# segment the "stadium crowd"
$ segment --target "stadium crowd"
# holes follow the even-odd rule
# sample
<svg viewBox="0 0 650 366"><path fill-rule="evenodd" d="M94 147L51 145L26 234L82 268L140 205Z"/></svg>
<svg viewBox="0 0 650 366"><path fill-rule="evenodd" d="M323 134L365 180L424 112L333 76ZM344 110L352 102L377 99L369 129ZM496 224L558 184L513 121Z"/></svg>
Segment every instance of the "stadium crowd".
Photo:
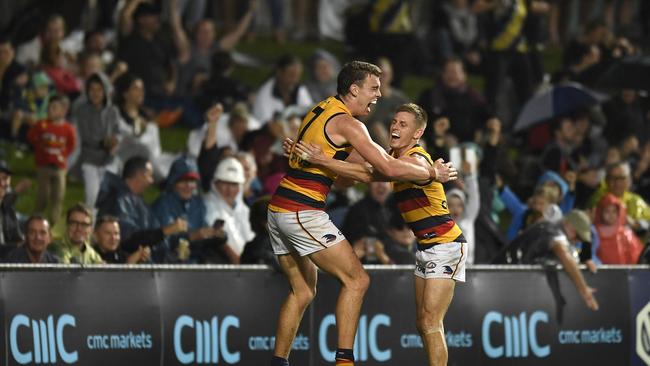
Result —
<svg viewBox="0 0 650 366"><path fill-rule="evenodd" d="M369 60L381 67L381 97L365 121L374 140L387 147L392 116L397 107L412 100L428 113L428 127L420 143L434 157L454 162L462 178L446 185L447 205L469 242L468 263L552 263L556 245L568 248L573 257L595 272L598 265L648 263L650 217L650 106L647 93L650 62L642 56L650 36L650 2L627 0L443 0L240 1L170 0L30 1L18 2L0 0L0 136L5 142L4 161L0 162L0 260L15 263L260 263L277 266L266 230L267 204L288 166L281 146L286 137L294 139L303 117L315 103L336 93L336 76L343 62L355 59ZM364 264L413 264L415 236L402 220L391 195L389 182L333 188L326 209ZM257 68L268 60L238 51L238 44L268 31L275 46L283 50L269 78L258 86L233 77L235 67ZM7 164L9 153L33 154L36 191L34 212L16 212L15 201L29 189L29 182L10 183L15 168ZM345 44L344 56L319 48L305 61L291 52L291 43L326 39ZM184 153L174 154L161 149L160 129L181 128L190 130ZM64 208L67 180L73 176L83 182L85 201ZM405 78L414 76L433 84L411 99L403 89ZM550 69L543 60L552 52L563 55L558 67ZM54 240L51 229L60 218L66 220L63 236ZM154 202L146 202L143 195L153 185L161 190ZM628 62L637 62L612 79L611 75Z"/></svg>

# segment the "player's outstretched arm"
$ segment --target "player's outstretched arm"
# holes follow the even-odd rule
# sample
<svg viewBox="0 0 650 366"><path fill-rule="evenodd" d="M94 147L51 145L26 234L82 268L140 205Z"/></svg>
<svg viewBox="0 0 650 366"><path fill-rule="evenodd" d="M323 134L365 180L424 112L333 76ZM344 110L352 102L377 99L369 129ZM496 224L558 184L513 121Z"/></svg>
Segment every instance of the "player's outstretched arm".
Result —
<svg viewBox="0 0 650 366"><path fill-rule="evenodd" d="M356 151L380 173L392 180L413 181L424 181L435 178L435 170L432 166L426 167L399 160L392 157L380 146L373 141L364 125L354 118L347 116L340 116L341 120L336 121L336 132L340 135L354 147Z"/></svg>

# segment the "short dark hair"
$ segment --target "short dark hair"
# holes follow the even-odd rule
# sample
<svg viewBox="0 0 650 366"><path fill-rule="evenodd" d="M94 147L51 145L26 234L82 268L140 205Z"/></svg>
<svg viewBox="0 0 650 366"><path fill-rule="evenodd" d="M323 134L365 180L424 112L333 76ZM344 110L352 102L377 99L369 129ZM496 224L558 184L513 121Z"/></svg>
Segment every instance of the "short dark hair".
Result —
<svg viewBox="0 0 650 366"><path fill-rule="evenodd" d="M119 220L117 217L110 215L103 215L97 219L94 229L97 230L104 224L107 223L118 223L119 225Z"/></svg>
<svg viewBox="0 0 650 366"><path fill-rule="evenodd" d="M277 61L275 67L277 72L278 71L283 70L292 65L297 64L301 64L302 60L297 56L293 54L289 53L282 55Z"/></svg>
<svg viewBox="0 0 650 366"><path fill-rule="evenodd" d="M396 113L399 112L407 112L413 115L418 128L422 128L422 129L426 128L427 124L427 114L422 107L414 103L407 103L403 104L396 109Z"/></svg>
<svg viewBox="0 0 650 366"><path fill-rule="evenodd" d="M135 156L128 159L124 165L122 176L124 180L125 179L131 178L135 176L142 171L146 170L147 163L150 161L145 157L139 156Z"/></svg>
<svg viewBox="0 0 650 366"><path fill-rule="evenodd" d="M25 233L27 232L30 226L33 221L44 221L49 223L48 219L43 215L39 214L33 214L26 220L24 225Z"/></svg>
<svg viewBox="0 0 650 366"><path fill-rule="evenodd" d="M344 65L337 78L337 93L341 96L347 95L352 84L360 85L369 75L380 77L382 73L379 67L371 63L360 61L352 61Z"/></svg>
<svg viewBox="0 0 650 366"><path fill-rule="evenodd" d="M70 104L70 102L68 97L64 95L56 94L50 98L48 103L51 105L51 104L56 103L61 103L65 105L67 108Z"/></svg>
<svg viewBox="0 0 650 366"><path fill-rule="evenodd" d="M90 210L83 203L79 202L77 202L67 210L66 215L66 221L70 221L70 216L74 213L81 213L92 219L92 214Z"/></svg>
<svg viewBox="0 0 650 366"><path fill-rule="evenodd" d="M124 98L123 94L131 88L131 87L137 80L141 80L141 78L133 73L127 72L116 79L114 83L115 91L114 96L115 102L118 106L124 103Z"/></svg>

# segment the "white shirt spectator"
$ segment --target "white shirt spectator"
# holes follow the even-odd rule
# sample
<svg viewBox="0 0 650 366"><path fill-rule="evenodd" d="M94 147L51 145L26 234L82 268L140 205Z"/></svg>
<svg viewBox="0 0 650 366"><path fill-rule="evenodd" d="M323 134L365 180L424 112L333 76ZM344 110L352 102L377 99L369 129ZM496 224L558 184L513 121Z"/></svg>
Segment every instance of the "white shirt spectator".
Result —
<svg viewBox="0 0 650 366"><path fill-rule="evenodd" d="M249 124L249 129L253 130L258 129L270 121L276 112L283 112L285 108L289 107L291 105L286 105L282 99L277 93L275 87L275 78L271 78L261 86L258 91L253 110L253 114L258 121L250 121ZM290 104L308 108L314 105L314 103L307 89L304 85L299 85L297 88L297 94L295 97L295 103ZM253 125L257 122L260 125Z"/></svg>

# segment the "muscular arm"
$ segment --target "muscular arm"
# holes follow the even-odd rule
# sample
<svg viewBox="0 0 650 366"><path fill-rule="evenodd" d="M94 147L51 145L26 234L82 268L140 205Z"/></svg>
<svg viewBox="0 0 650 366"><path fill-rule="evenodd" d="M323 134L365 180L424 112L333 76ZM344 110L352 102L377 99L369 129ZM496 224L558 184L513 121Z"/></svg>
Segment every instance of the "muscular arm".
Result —
<svg viewBox="0 0 650 366"><path fill-rule="evenodd" d="M430 169L421 165L417 165L410 162L399 160L392 157L387 153L378 145L372 141L367 130L363 124L352 117L346 116L340 116L331 121L337 123L335 128L337 133L350 143L366 161L367 161L380 173L393 180L414 181L424 181L436 176L432 166Z"/></svg>

